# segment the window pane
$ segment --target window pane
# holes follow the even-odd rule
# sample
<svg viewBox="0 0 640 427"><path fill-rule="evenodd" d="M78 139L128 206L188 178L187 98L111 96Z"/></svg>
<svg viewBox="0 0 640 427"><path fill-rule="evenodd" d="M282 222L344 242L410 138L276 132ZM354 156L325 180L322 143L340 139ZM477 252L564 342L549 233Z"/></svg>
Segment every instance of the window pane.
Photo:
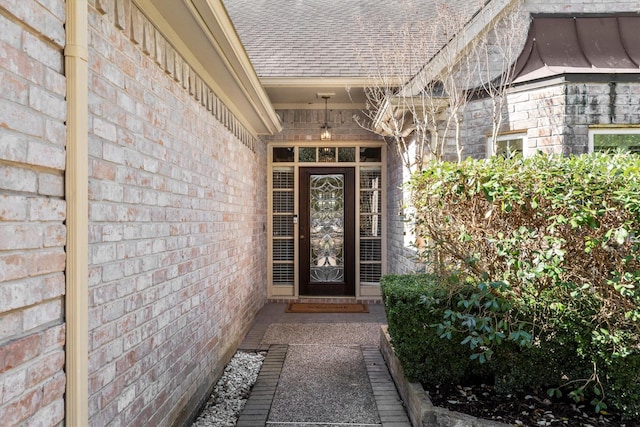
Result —
<svg viewBox="0 0 640 427"><path fill-rule="evenodd" d="M310 175L310 229L309 233L310 247L310 283L339 283L344 281L345 258L344 247L345 232L344 228L345 220L344 204L345 200L345 178L343 174L335 174L331 175Z"/></svg>
<svg viewBox="0 0 640 427"><path fill-rule="evenodd" d="M284 213L293 212L294 204L294 193L290 191L273 191L273 212L280 213Z"/></svg>
<svg viewBox="0 0 640 427"><path fill-rule="evenodd" d="M360 185L361 189L369 189L373 190L381 188L381 168L377 167L372 168L362 168L360 175Z"/></svg>
<svg viewBox="0 0 640 427"><path fill-rule="evenodd" d="M355 148L353 147L347 147L343 148L339 148L338 155L338 161L341 162L354 162L356 161L355 154Z"/></svg>
<svg viewBox="0 0 640 427"><path fill-rule="evenodd" d="M319 161L322 162L335 162L336 160L336 148L334 147L323 147L319 148Z"/></svg>
<svg viewBox="0 0 640 427"><path fill-rule="evenodd" d="M382 243L381 239L361 239L360 246L360 261L381 261L382 257L381 252L382 248L381 243Z"/></svg>
<svg viewBox="0 0 640 427"><path fill-rule="evenodd" d="M316 148L314 147L301 147L297 150L299 150L299 161L302 162L316 162Z"/></svg>
<svg viewBox="0 0 640 427"><path fill-rule="evenodd" d="M273 281L274 285L293 284L294 278L294 264L274 264L272 272L273 274Z"/></svg>
<svg viewBox="0 0 640 427"><path fill-rule="evenodd" d="M523 150L523 138L517 138L515 139L499 139L496 144L496 155L509 155L519 153L521 154Z"/></svg>
<svg viewBox="0 0 640 427"><path fill-rule="evenodd" d="M621 149L633 152L640 153L640 132L636 134L594 134L594 151L604 151Z"/></svg>
<svg viewBox="0 0 640 427"><path fill-rule="evenodd" d="M361 284L376 284L380 282L381 274L381 264L375 263L377 264L361 264L360 269L360 280Z"/></svg>
<svg viewBox="0 0 640 427"><path fill-rule="evenodd" d="M294 162L294 147L273 147L273 162Z"/></svg>
<svg viewBox="0 0 640 427"><path fill-rule="evenodd" d="M286 240L273 240L273 260L282 261L294 261L294 242L291 238Z"/></svg>
<svg viewBox="0 0 640 427"><path fill-rule="evenodd" d="M273 217L273 235L279 237L283 237L293 236L294 232L293 225L293 215L279 215Z"/></svg>
<svg viewBox="0 0 640 427"><path fill-rule="evenodd" d="M273 169L273 189L293 189L294 187L293 183L294 177L293 167L292 169L286 168L288 169Z"/></svg>
<svg viewBox="0 0 640 427"><path fill-rule="evenodd" d="M365 213L380 214L382 211L382 198L379 190L370 191L366 191L362 190L360 196L360 212Z"/></svg>
<svg viewBox="0 0 640 427"><path fill-rule="evenodd" d="M381 217L380 215L364 214L360 214L360 237L376 237L381 236L382 224Z"/></svg>
<svg viewBox="0 0 640 427"><path fill-rule="evenodd" d="M381 162L381 147L375 148L360 148L360 162Z"/></svg>

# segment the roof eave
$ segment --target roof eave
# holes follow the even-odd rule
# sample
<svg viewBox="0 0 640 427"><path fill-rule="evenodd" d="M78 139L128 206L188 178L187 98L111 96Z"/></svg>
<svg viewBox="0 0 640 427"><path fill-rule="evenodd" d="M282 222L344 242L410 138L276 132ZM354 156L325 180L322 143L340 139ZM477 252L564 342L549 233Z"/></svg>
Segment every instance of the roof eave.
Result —
<svg viewBox="0 0 640 427"><path fill-rule="evenodd" d="M255 135L275 134L282 130L282 124L246 53L243 46L223 5L220 0L134 0L148 17L161 31L178 52L180 52L200 76L248 130Z"/></svg>
<svg viewBox="0 0 640 427"><path fill-rule="evenodd" d="M474 15L461 31L451 40L435 55L429 61L420 72L415 75L402 89L403 93L407 96L415 95L419 93L423 90L425 82L431 82L437 79L444 71L451 62L451 58L457 58L463 55L467 50L473 40L490 29L495 21L502 16L518 3L520 0L489 0L478 13Z"/></svg>

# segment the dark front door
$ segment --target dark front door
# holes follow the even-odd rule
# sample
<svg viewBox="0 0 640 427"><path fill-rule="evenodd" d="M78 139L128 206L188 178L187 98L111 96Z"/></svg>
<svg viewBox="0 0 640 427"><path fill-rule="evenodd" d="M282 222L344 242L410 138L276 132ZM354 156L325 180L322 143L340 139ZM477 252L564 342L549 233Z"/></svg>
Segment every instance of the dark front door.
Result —
<svg viewBox="0 0 640 427"><path fill-rule="evenodd" d="M355 175L354 168L310 167L300 169L300 218L299 222L300 256L300 296L355 296Z"/></svg>

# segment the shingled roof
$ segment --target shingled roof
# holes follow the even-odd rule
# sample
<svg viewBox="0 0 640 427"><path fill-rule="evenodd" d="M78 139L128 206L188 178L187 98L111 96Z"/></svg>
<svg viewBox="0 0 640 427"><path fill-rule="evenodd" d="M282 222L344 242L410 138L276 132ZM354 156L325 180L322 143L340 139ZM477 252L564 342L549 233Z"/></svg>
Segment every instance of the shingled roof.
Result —
<svg viewBox="0 0 640 427"><path fill-rule="evenodd" d="M434 11L438 0L421 0L418 7L411 8L402 0L222 0L259 77L368 77L375 66L375 59L371 56L377 46L383 51L383 47L389 43L391 30L412 22L426 22L435 17ZM456 0L447 3L456 13L470 17L475 11L469 7L472 1Z"/></svg>

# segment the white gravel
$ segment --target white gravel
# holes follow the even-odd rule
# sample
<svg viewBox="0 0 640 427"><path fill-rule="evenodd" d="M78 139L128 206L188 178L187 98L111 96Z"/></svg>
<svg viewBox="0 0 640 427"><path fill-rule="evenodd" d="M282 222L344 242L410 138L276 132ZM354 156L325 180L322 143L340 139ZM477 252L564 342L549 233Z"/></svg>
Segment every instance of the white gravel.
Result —
<svg viewBox="0 0 640 427"><path fill-rule="evenodd" d="M234 427L241 412L249 396L250 390L256 380L265 356L260 353L237 352L226 366L224 372L215 386L211 395L203 411L192 425L192 427Z"/></svg>

